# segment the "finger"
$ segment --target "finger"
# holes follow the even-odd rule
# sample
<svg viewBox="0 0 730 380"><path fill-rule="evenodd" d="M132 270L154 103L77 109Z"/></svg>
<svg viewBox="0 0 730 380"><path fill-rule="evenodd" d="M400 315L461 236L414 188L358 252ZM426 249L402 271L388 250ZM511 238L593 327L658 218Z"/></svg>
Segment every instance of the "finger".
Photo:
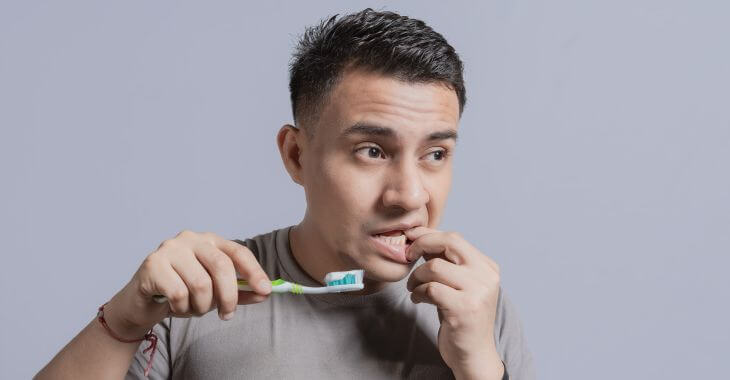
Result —
<svg viewBox="0 0 730 380"><path fill-rule="evenodd" d="M448 235L450 234L454 240L461 240L464 247L464 251L468 257L470 252L478 253L479 257L484 259L488 266L498 274L500 271L500 267L496 262L486 255L485 255L470 243L461 237L458 233L450 232L445 232L425 227L415 227L411 229L404 231L408 240L414 241L425 235L435 233L444 233ZM429 253L427 252L422 254L425 260L430 260L441 255L442 252L434 253ZM418 257L408 260L411 262L417 261ZM410 252L410 247L406 253L407 260L409 257L408 252Z"/></svg>
<svg viewBox="0 0 730 380"><path fill-rule="evenodd" d="M212 281L212 289L216 304L218 308L218 312L222 319L230 319L236 307L238 290L234 265L230 257L210 243L203 243L195 247L195 254L197 258L203 265L208 272Z"/></svg>
<svg viewBox="0 0 730 380"><path fill-rule="evenodd" d="M171 263L172 267L188 288L191 312L196 315L202 315L210 311L213 306L213 293L212 280L209 274L196 257L195 255L189 253L187 254L181 254L176 256Z"/></svg>
<svg viewBox="0 0 730 380"><path fill-rule="evenodd" d="M465 284L469 281L468 274L465 268L454 264L441 258L435 258L417 267L411 274L407 281L407 289L411 291L421 284L431 282L438 282L458 290L464 290Z"/></svg>
<svg viewBox="0 0 730 380"><path fill-rule="evenodd" d="M165 260L164 262L160 261L153 263L149 262L144 264L151 266L149 273L154 273L153 282L151 286L152 290L152 294L160 294L167 298L171 314L178 315L186 315L189 311L189 294L187 286L179 275L173 268L170 263Z"/></svg>
<svg viewBox="0 0 730 380"><path fill-rule="evenodd" d="M218 247L228 255L232 259L235 266L242 278L247 280L256 293L263 295L268 295L271 291L271 285L270 280L253 254L248 248L238 243L229 240L221 239L218 243Z"/></svg>
<svg viewBox="0 0 730 380"><path fill-rule="evenodd" d="M423 226L418 226L404 231L404 235L405 234L408 240L414 241L423 236L427 234L440 232L442 231L431 228Z"/></svg>
<svg viewBox="0 0 730 380"><path fill-rule="evenodd" d="M259 303L265 301L269 298L269 295L262 295L254 292L246 291L238 291L238 305L241 305Z"/></svg>
<svg viewBox="0 0 730 380"><path fill-rule="evenodd" d="M435 305L437 308L445 310L456 310L457 303L460 295L459 291L441 283L435 282L430 282L419 285L415 288L411 294L411 300L415 303L419 303L423 302Z"/></svg>
<svg viewBox="0 0 730 380"><path fill-rule="evenodd" d="M427 234L434 233L438 233L442 231L426 227L420 226L403 232L411 243L412 242ZM424 253L423 255L424 259L428 261L441 255L441 253L435 254ZM414 262L419 258L414 258L416 259L410 260L410 262ZM408 255L406 251L406 258Z"/></svg>
<svg viewBox="0 0 730 380"><path fill-rule="evenodd" d="M406 257L409 262L413 262L423 255L432 255L442 256L453 263L458 265L465 264L468 260L470 246L455 232L438 232L428 233L420 236L409 246L406 253ZM429 260L429 256L425 257Z"/></svg>

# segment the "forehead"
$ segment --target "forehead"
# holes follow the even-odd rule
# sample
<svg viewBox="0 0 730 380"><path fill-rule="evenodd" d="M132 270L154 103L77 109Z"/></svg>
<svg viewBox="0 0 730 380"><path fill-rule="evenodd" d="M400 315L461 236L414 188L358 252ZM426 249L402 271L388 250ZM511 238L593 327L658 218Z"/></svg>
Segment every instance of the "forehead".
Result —
<svg viewBox="0 0 730 380"><path fill-rule="evenodd" d="M389 76L360 70L353 70L345 73L339 82L331 92L319 118L326 126L317 130L327 130L326 134L338 135L354 124L363 123L377 125L394 129L400 135L415 137L439 130L448 129L457 130L459 118L459 103L455 91L440 83L408 83Z"/></svg>

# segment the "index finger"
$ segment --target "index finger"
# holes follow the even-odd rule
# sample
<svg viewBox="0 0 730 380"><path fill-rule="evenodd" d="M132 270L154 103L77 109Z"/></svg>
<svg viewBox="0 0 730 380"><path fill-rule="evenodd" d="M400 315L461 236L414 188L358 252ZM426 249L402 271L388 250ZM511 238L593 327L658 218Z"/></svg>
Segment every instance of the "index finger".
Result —
<svg viewBox="0 0 730 380"><path fill-rule="evenodd" d="M237 270L243 279L247 280L256 293L263 295L268 295L271 291L271 283L267 275L251 251L243 245L233 241L224 239L220 239L218 243L219 248L231 258Z"/></svg>
<svg viewBox="0 0 730 380"><path fill-rule="evenodd" d="M414 242L407 248L406 257L409 262L413 262L423 255L427 260L440 256L455 264L460 265L468 261L469 247L463 239L450 232L444 232L424 227L417 227L405 231L406 237Z"/></svg>

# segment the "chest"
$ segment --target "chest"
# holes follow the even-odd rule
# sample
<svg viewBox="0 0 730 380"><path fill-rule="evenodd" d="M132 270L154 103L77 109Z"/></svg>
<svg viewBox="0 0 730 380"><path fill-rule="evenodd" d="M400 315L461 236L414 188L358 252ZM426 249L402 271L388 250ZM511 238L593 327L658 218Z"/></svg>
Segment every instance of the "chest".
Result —
<svg viewBox="0 0 730 380"><path fill-rule="evenodd" d="M309 304L304 299L301 304L274 301L238 308L236 318L230 321L221 321L209 314L182 331L173 330L171 338L173 365L173 378L198 379L278 378L283 379L333 378L368 379L402 378L427 379L453 378L449 369L442 360L437 347L438 318L435 311L421 305L375 305L371 307L355 308L329 307L325 305Z"/></svg>

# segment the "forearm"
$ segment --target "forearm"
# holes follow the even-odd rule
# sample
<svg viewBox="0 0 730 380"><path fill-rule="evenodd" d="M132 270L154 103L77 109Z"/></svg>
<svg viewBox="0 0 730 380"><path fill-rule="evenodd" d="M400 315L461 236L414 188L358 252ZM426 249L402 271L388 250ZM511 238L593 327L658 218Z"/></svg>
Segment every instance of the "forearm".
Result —
<svg viewBox="0 0 730 380"><path fill-rule="evenodd" d="M99 321L95 318L75 337L33 378L36 379L119 379L124 377L128 370L135 353L141 342L131 343L124 343L116 340L108 333ZM105 318L110 328L119 336L131 339L141 338L150 329L143 327L134 327L115 318L114 304L110 301L105 308Z"/></svg>

